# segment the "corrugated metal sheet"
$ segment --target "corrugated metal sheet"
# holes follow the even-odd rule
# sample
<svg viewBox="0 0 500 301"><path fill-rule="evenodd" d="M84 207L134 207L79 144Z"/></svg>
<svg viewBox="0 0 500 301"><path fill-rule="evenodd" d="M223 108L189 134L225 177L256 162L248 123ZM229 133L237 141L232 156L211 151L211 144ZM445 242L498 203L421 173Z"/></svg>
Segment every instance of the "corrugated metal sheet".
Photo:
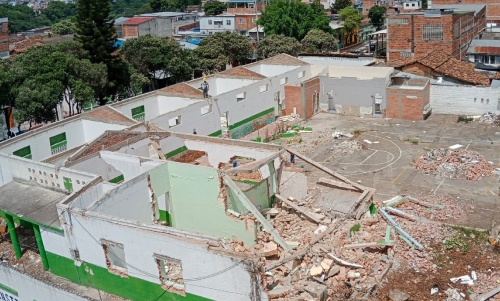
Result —
<svg viewBox="0 0 500 301"><path fill-rule="evenodd" d="M500 47L488 46L476 46L474 52L474 53L481 54L496 55L500 55Z"/></svg>

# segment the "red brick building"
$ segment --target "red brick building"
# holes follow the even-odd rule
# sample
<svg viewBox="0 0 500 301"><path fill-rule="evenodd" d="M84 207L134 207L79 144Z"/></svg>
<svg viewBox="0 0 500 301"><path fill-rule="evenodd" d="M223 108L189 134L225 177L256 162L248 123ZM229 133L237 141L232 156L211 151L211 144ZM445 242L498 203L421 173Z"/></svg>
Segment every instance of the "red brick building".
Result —
<svg viewBox="0 0 500 301"><path fill-rule="evenodd" d="M387 60L389 61L398 60L407 57L419 57L426 54L434 50L439 50L445 54L458 59L465 57L468 45L470 42L478 33L486 28L486 5L456 5L456 9L448 8L436 8L439 6L433 5L433 9L423 10L391 15L387 17L388 31Z"/></svg>
<svg viewBox="0 0 500 301"><path fill-rule="evenodd" d="M9 57L9 44L8 23L8 18L0 18L0 59L8 59Z"/></svg>
<svg viewBox="0 0 500 301"><path fill-rule="evenodd" d="M241 34L245 34L252 28L256 27L255 20L260 16L260 12L256 13L254 8L228 8L228 14L234 14L235 30Z"/></svg>
<svg viewBox="0 0 500 301"><path fill-rule="evenodd" d="M423 79L410 79L397 77L393 77L391 85L387 89L387 107L384 113L384 117L411 120L424 120L431 114L430 99L430 85L429 80Z"/></svg>

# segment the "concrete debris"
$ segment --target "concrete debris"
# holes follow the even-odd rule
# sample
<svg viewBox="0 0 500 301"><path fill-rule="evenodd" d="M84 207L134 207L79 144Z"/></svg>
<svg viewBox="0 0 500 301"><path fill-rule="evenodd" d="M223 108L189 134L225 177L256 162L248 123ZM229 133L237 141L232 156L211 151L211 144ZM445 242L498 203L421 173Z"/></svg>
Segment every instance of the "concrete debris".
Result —
<svg viewBox="0 0 500 301"><path fill-rule="evenodd" d="M278 245L273 241L271 241L265 245L264 248L264 253L266 257L270 257L277 256L278 254Z"/></svg>
<svg viewBox="0 0 500 301"><path fill-rule="evenodd" d="M338 263L338 264L350 267L357 268L364 268L363 265L355 264L356 263L351 263L347 261L341 259L335 256L330 253L327 253L327 255Z"/></svg>
<svg viewBox="0 0 500 301"><path fill-rule="evenodd" d="M367 150L368 148L367 144L366 143L362 143L355 140L351 140L347 141L347 140L335 145L332 149L333 153L336 154L341 154L339 153L347 154L351 154L355 152L356 151L363 150Z"/></svg>
<svg viewBox="0 0 500 301"><path fill-rule="evenodd" d="M322 260L320 266L321 264L321 266L325 272L328 272L332 266L333 264L333 260L331 259L326 258Z"/></svg>
<svg viewBox="0 0 500 301"><path fill-rule="evenodd" d="M443 149L432 149L415 161L414 168L426 174L432 174L449 179L464 179L476 181L484 177L493 175L494 166L486 161L480 154L474 151L466 150L452 150L441 148Z"/></svg>
<svg viewBox="0 0 500 301"><path fill-rule="evenodd" d="M389 292L389 298L394 301L405 301L409 299L410 297L410 295L400 290L394 289Z"/></svg>
<svg viewBox="0 0 500 301"><path fill-rule="evenodd" d="M473 300L475 301L485 301L494 296L500 293L500 287L498 287L482 295L478 296Z"/></svg>
<svg viewBox="0 0 500 301"><path fill-rule="evenodd" d="M317 235L322 233L326 231L327 230L327 226L323 225L319 226L314 232L314 234L316 234Z"/></svg>
<svg viewBox="0 0 500 301"><path fill-rule="evenodd" d="M331 135L336 139L338 139L344 137L348 138L352 138L353 136L353 135L349 133L345 133L341 131L336 131Z"/></svg>
<svg viewBox="0 0 500 301"><path fill-rule="evenodd" d="M281 298L285 296L294 289L294 287L290 285L284 286L280 284L277 284L273 289L268 292L268 295L270 299L276 299Z"/></svg>
<svg viewBox="0 0 500 301"><path fill-rule="evenodd" d="M445 300L448 301L461 301L465 299L461 296L461 295L459 291L455 288L448 288L445 292L445 294L449 297Z"/></svg>
<svg viewBox="0 0 500 301"><path fill-rule="evenodd" d="M314 277L317 277L322 275L323 273L323 268L319 265L315 266L313 266L310 270L310 275Z"/></svg>
<svg viewBox="0 0 500 301"><path fill-rule="evenodd" d="M439 292L439 288L435 287L433 288L431 288L431 295L435 294Z"/></svg>
<svg viewBox="0 0 500 301"><path fill-rule="evenodd" d="M500 125L500 115L490 112L486 113L485 113L479 117L478 121L482 124L495 125Z"/></svg>
<svg viewBox="0 0 500 301"><path fill-rule="evenodd" d="M457 283L459 280L461 284L472 285L475 283L469 275L465 275L463 276L452 278L449 280L453 283Z"/></svg>

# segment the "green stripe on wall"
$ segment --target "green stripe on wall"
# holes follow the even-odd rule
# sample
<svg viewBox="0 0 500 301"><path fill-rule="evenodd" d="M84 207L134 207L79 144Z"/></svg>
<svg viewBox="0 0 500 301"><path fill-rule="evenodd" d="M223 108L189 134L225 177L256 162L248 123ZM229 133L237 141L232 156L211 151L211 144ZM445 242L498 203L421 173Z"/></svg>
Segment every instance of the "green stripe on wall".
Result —
<svg viewBox="0 0 500 301"><path fill-rule="evenodd" d="M234 124L229 126L229 130L236 128L242 125L250 122L254 120L267 114L272 113L274 112L274 108L270 108L257 114L240 121Z"/></svg>
<svg viewBox="0 0 500 301"><path fill-rule="evenodd" d="M220 130L217 131L213 133L208 135L208 136L217 137L221 135L222 135L222 131Z"/></svg>
<svg viewBox="0 0 500 301"><path fill-rule="evenodd" d="M168 211L160 210L159 209L159 213L160 215L159 220L163 222L167 222L169 225L173 225L171 223L171 216L169 212Z"/></svg>
<svg viewBox="0 0 500 301"><path fill-rule="evenodd" d="M120 175L114 178L109 180L108 182L112 183L116 183L114 184L124 181L124 176L122 175L124 174Z"/></svg>
<svg viewBox="0 0 500 301"><path fill-rule="evenodd" d="M188 150L186 146L183 146L170 152L165 155L167 159L177 155L187 150Z"/></svg>
<svg viewBox="0 0 500 301"><path fill-rule="evenodd" d="M48 252L47 253L51 272L57 275L77 283L87 286L97 288L108 293L120 296L124 298L136 301L154 300L163 301L209 301L210 299L188 293L184 297L175 293L167 292L159 285L145 280L133 277L123 277L110 273L107 269L89 263L83 262L80 266L76 266L73 260ZM150 260L155 260L152 256ZM103 251L102 256L105 256Z"/></svg>
<svg viewBox="0 0 500 301"><path fill-rule="evenodd" d="M13 295L18 296L18 292L15 290L11 288L0 283L0 289L1 289Z"/></svg>

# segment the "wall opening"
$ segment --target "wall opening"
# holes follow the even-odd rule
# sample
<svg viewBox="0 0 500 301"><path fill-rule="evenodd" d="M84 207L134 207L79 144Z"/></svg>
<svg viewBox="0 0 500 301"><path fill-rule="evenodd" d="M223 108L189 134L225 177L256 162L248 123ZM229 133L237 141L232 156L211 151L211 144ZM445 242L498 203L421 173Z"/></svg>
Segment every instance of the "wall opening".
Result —
<svg viewBox="0 0 500 301"><path fill-rule="evenodd" d="M104 251L107 267L109 271L115 274L124 275L128 275L127 269L127 265L125 259L124 247L123 244L117 243L111 241L103 240L102 238L101 243Z"/></svg>
<svg viewBox="0 0 500 301"><path fill-rule="evenodd" d="M280 81L280 85L284 85L288 83L288 77L284 77L286 78L282 78Z"/></svg>
<svg viewBox="0 0 500 301"><path fill-rule="evenodd" d="M173 118L169 119L168 124L169 122L169 127L171 128L181 124L181 115L177 116Z"/></svg>
<svg viewBox="0 0 500 301"><path fill-rule="evenodd" d="M167 256L155 254L154 256L159 272L159 276L161 283L162 288L170 292L173 292L185 296L185 285L183 277L183 273L181 261Z"/></svg>
<svg viewBox="0 0 500 301"><path fill-rule="evenodd" d="M302 71L298 73L298 77L299 79L305 77L305 71Z"/></svg>
<svg viewBox="0 0 500 301"><path fill-rule="evenodd" d="M260 93L263 93L268 91L269 87L269 86L267 83L266 85L260 86Z"/></svg>
<svg viewBox="0 0 500 301"><path fill-rule="evenodd" d="M50 137L49 139L51 150L51 154L54 155L56 154L67 150L67 143L66 134L64 131L63 133Z"/></svg>
<svg viewBox="0 0 500 301"><path fill-rule="evenodd" d="M243 92L241 93L236 96L237 100L237 102L240 102L245 100L246 98L246 92Z"/></svg>
<svg viewBox="0 0 500 301"><path fill-rule="evenodd" d="M212 106L211 104L206 106L205 106L200 109L201 113L201 115L203 115L208 114L212 112Z"/></svg>

